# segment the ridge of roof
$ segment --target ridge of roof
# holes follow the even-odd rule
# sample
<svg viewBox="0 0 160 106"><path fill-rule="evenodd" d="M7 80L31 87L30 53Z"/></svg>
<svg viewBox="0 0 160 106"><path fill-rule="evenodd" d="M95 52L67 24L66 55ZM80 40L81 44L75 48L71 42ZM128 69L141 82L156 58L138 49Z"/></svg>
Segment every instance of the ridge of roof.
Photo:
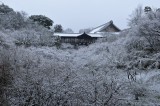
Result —
<svg viewBox="0 0 160 106"><path fill-rule="evenodd" d="M113 24L113 21L112 20L108 22L99 26L95 28L91 31L90 32L90 33L95 30L96 30L97 28L98 30L93 33L97 32L105 27L110 26L108 25ZM101 28L99 27L103 27ZM98 28L100 28L99 30ZM116 26L116 28L117 28L117 27Z"/></svg>
<svg viewBox="0 0 160 106"><path fill-rule="evenodd" d="M84 34L82 33L53 33L56 34Z"/></svg>

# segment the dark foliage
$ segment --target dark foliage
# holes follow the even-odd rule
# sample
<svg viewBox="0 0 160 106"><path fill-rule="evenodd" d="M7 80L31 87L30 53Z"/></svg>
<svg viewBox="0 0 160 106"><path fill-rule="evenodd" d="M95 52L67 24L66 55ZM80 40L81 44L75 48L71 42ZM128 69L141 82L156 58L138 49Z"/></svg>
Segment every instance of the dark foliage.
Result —
<svg viewBox="0 0 160 106"><path fill-rule="evenodd" d="M5 14L11 12L15 11L14 10L6 5L2 4L1 6L0 4L0 12L1 14Z"/></svg>
<svg viewBox="0 0 160 106"><path fill-rule="evenodd" d="M63 30L62 26L57 24L57 25L54 26L54 28L55 32L59 32L59 33L63 32Z"/></svg>
<svg viewBox="0 0 160 106"><path fill-rule="evenodd" d="M51 28L49 27L53 25L53 21L49 18L43 15L33 15L28 18L34 21L35 22L36 22L41 25L49 29Z"/></svg>

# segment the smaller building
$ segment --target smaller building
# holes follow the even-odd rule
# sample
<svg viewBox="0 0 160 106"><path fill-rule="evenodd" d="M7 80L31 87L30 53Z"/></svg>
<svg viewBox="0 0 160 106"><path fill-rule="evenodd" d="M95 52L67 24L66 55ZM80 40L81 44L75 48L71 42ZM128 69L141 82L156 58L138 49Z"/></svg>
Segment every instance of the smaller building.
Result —
<svg viewBox="0 0 160 106"><path fill-rule="evenodd" d="M60 33L55 33L54 36L60 37L60 42L63 43L69 43L75 45L87 45L95 42L98 38L102 38L103 36L99 34L87 34L84 32L83 34L75 33L70 34Z"/></svg>

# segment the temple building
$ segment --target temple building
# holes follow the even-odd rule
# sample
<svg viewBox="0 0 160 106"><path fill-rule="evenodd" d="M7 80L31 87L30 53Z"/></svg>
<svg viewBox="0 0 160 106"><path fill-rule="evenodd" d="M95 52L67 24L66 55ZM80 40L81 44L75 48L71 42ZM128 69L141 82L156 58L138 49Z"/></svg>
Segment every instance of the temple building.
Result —
<svg viewBox="0 0 160 106"><path fill-rule="evenodd" d="M101 33L117 33L121 31L118 27L113 24L113 21L109 21L111 22L106 23L95 28L91 31L89 32L91 33L69 33L71 34L67 33L56 33L53 35L60 38L60 42L63 43L69 43L74 45L78 44L79 45L87 45L93 43L99 38L103 38L103 34Z"/></svg>

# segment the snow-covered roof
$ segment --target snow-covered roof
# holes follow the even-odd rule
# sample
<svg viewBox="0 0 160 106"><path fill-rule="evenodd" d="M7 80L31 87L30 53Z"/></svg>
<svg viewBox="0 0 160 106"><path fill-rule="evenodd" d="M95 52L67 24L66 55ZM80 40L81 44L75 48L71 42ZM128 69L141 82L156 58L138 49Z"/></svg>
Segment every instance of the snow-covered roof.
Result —
<svg viewBox="0 0 160 106"><path fill-rule="evenodd" d="M112 20L110 21L109 22L99 26L95 28L91 31L89 32L92 33L96 33L100 32L104 29L108 27L108 26L112 24L113 26L119 30L121 30L119 28L114 25Z"/></svg>
<svg viewBox="0 0 160 106"><path fill-rule="evenodd" d="M82 35L84 33L54 33L54 36L67 37L77 37ZM100 34L96 34L90 33L88 34L86 34L92 37L104 37Z"/></svg>
<svg viewBox="0 0 160 106"><path fill-rule="evenodd" d="M98 32L105 27L111 25L109 23L105 23L105 24L99 26L95 28L91 31L90 32L90 33L94 33Z"/></svg>
<svg viewBox="0 0 160 106"><path fill-rule="evenodd" d="M54 33L54 36L67 37L76 37L82 34L76 33Z"/></svg>
<svg viewBox="0 0 160 106"><path fill-rule="evenodd" d="M104 37L100 34L97 34L89 33L88 35L92 37Z"/></svg>

